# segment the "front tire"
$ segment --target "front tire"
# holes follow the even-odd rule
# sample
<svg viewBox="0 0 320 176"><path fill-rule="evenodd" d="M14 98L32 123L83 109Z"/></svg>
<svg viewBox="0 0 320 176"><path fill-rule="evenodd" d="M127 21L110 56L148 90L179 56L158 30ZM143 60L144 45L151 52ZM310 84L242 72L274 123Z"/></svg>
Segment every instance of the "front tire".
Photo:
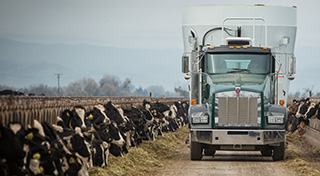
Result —
<svg viewBox="0 0 320 176"><path fill-rule="evenodd" d="M202 158L202 156L203 148L201 143L199 143L191 141L190 150L191 148L191 160L201 160Z"/></svg>
<svg viewBox="0 0 320 176"><path fill-rule="evenodd" d="M280 146L275 146L273 150L273 154L272 157L274 161L284 160L285 149L285 145L283 141L282 143L281 141Z"/></svg>

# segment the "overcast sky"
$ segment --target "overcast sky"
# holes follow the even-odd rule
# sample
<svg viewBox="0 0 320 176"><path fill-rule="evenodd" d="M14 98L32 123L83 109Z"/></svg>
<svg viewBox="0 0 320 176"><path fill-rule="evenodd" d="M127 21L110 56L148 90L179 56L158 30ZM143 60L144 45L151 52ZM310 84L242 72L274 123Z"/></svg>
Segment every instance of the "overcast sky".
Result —
<svg viewBox="0 0 320 176"><path fill-rule="evenodd" d="M0 38L12 39L20 41L40 43L60 43L77 44L79 43L123 48L141 48L164 49L183 49L181 26L181 10L183 5L251 5L256 4L294 6L298 6L298 30L296 44L296 48L313 47L320 47L320 37L319 33L320 25L320 9L320 1L316 0L258 0L227 0L223 1L219 0L163 0L159 1L149 0L62 0L0 0ZM316 76L308 78L309 74L315 75L319 73L313 69L319 70L320 58L314 58L307 56L303 56L303 58L297 58L298 63L296 80L292 82L292 90L300 90L309 86L313 86L315 91L320 91L320 79ZM180 64L175 67L180 70Z"/></svg>

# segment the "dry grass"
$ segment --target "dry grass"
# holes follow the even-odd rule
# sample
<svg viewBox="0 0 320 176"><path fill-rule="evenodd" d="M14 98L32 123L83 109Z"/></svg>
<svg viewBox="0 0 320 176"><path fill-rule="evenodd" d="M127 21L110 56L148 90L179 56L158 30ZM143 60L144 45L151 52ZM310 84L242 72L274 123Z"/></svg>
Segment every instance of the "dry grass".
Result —
<svg viewBox="0 0 320 176"><path fill-rule="evenodd" d="M186 126L173 133L164 133L164 136L160 136L154 141L145 141L138 147L134 148L130 148L128 153L123 157L114 157L110 156L109 160L109 165L105 168L94 167L88 172L92 176L113 175L120 176L124 175L128 176L145 175L154 171L158 168L163 167L164 160L170 158L174 153L178 152L177 150L180 144L184 143L187 138L189 131L188 127Z"/></svg>

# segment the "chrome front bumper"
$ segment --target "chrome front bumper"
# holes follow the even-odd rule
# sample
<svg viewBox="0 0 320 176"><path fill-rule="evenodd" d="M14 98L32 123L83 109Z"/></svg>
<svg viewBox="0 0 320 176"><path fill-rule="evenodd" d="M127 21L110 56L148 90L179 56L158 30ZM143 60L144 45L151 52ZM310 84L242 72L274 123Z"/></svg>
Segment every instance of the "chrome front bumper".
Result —
<svg viewBox="0 0 320 176"><path fill-rule="evenodd" d="M190 134L191 132L191 139L192 141L206 144L217 145L233 145L237 144L242 145L263 145L278 144L285 141L285 130L258 130L228 129L230 130L222 129L191 129Z"/></svg>

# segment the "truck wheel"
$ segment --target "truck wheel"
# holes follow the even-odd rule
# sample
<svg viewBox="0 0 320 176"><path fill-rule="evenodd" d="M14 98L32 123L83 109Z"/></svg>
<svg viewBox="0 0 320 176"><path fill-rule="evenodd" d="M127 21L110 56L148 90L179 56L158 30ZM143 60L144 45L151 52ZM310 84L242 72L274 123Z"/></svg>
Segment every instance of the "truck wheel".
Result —
<svg viewBox="0 0 320 176"><path fill-rule="evenodd" d="M263 149L265 150L261 150L262 157L263 156L271 156L272 154L272 149Z"/></svg>
<svg viewBox="0 0 320 176"><path fill-rule="evenodd" d="M280 146L275 146L273 150L273 155L272 157L274 161L284 160L285 149L285 145L283 141L282 143L281 141Z"/></svg>
<svg viewBox="0 0 320 176"><path fill-rule="evenodd" d="M213 156L214 155L216 151L214 149L210 148L205 148L204 151L205 156Z"/></svg>
<svg viewBox="0 0 320 176"><path fill-rule="evenodd" d="M191 150L191 160L201 160L202 158L202 154L203 150L202 145L203 144L191 141L191 146L190 144L191 148L190 146Z"/></svg>

